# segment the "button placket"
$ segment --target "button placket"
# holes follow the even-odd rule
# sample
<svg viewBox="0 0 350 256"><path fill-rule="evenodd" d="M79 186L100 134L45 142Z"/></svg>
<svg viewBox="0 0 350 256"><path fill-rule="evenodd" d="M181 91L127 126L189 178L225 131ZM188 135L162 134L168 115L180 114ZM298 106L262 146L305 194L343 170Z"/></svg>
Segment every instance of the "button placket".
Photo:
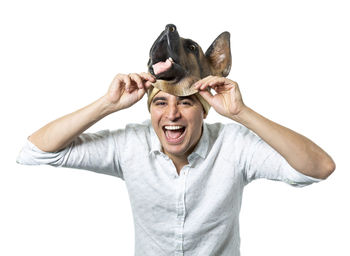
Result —
<svg viewBox="0 0 350 256"><path fill-rule="evenodd" d="M185 201L186 181L189 168L187 165L183 167L177 180L177 189L178 193L177 198L177 224L175 237L176 241L176 250L175 255L183 255L183 244L184 236L183 231L185 219L186 212Z"/></svg>

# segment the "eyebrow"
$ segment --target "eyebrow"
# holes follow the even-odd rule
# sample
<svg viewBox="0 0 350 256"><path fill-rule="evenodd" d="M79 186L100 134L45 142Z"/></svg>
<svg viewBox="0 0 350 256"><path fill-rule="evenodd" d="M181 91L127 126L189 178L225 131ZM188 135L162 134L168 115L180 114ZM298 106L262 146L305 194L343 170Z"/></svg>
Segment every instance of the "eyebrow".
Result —
<svg viewBox="0 0 350 256"><path fill-rule="evenodd" d="M193 98L190 96L177 96L177 100L179 101L183 100L187 100L186 99L191 101L194 102ZM159 100L162 100L167 101L167 98L165 97L155 97L152 101L153 103Z"/></svg>
<svg viewBox="0 0 350 256"><path fill-rule="evenodd" d="M165 102L166 98L167 97L155 97L152 101L153 103L159 100L164 100Z"/></svg>
<svg viewBox="0 0 350 256"><path fill-rule="evenodd" d="M192 97L193 96L178 96L177 99L178 101L185 100L191 100L193 103L194 101Z"/></svg>

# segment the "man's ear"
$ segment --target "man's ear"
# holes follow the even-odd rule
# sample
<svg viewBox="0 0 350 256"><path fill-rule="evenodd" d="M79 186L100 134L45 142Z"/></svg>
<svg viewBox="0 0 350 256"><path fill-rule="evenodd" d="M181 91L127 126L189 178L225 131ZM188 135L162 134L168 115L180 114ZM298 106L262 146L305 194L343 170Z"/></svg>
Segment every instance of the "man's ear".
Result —
<svg viewBox="0 0 350 256"><path fill-rule="evenodd" d="M231 61L230 40L230 33L228 32L223 32L218 36L210 46L206 52L205 55L211 65L211 67L213 75L221 76L225 77L229 74L231 67L232 59Z"/></svg>
<svg viewBox="0 0 350 256"><path fill-rule="evenodd" d="M208 114L207 112L206 114L205 110L203 114L203 119L207 119L206 118Z"/></svg>

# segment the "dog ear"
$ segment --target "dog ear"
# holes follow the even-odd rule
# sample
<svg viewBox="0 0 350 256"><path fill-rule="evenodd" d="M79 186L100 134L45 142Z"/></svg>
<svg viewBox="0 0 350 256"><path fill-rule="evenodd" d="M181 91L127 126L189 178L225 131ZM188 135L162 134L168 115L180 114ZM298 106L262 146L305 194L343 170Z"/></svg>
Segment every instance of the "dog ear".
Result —
<svg viewBox="0 0 350 256"><path fill-rule="evenodd" d="M228 32L223 32L218 36L210 46L206 52L205 55L207 58L212 67L213 75L216 75L225 77L229 74L231 67L232 59L231 61L230 40L230 33Z"/></svg>

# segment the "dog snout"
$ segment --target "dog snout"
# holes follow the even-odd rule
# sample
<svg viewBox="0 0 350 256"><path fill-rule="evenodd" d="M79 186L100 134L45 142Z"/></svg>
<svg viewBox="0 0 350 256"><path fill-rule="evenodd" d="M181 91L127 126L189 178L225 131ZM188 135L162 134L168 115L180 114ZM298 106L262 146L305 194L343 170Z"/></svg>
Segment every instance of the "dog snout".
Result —
<svg viewBox="0 0 350 256"><path fill-rule="evenodd" d="M165 30L161 33L152 46L150 51L150 55L151 63L159 61L165 61L168 57L172 57L175 62L178 58L180 39L176 26L172 24L168 24L167 26L166 24Z"/></svg>
<svg viewBox="0 0 350 256"><path fill-rule="evenodd" d="M169 25L166 25L165 30L169 31L170 32L175 32L177 30L175 25L171 24L167 24Z"/></svg>

